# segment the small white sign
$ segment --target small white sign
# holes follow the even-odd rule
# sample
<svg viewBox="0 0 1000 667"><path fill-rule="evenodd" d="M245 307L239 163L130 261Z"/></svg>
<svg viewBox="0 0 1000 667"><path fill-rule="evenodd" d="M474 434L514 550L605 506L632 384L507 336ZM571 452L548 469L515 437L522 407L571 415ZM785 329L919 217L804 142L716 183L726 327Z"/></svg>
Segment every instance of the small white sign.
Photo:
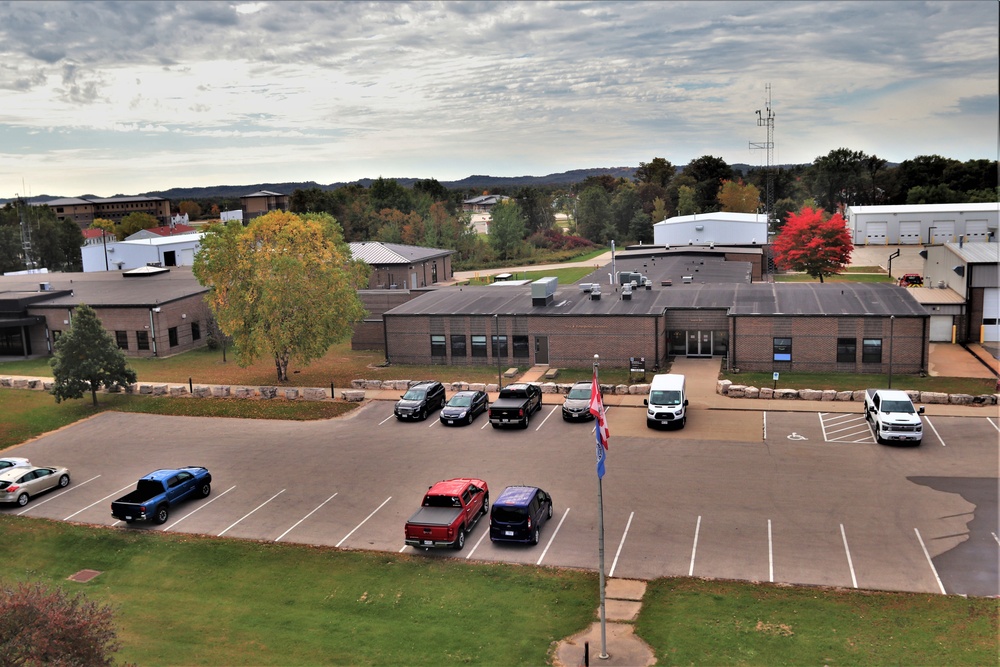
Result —
<svg viewBox="0 0 1000 667"><path fill-rule="evenodd" d="M773 381L777 381L779 378L779 372L773 372Z"/></svg>

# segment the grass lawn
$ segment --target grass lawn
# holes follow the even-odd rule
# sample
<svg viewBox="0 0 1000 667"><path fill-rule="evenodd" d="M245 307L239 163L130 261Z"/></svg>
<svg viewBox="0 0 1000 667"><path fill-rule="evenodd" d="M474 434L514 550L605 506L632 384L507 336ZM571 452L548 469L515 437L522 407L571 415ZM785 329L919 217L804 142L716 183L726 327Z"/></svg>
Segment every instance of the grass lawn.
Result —
<svg viewBox="0 0 1000 667"><path fill-rule="evenodd" d="M840 283L844 282L865 283L895 283L895 279L883 272L879 273L864 273L847 271L849 272L824 278L824 283ZM819 283L818 279L806 274L794 273L790 274L774 274L774 282L791 283Z"/></svg>
<svg viewBox="0 0 1000 667"><path fill-rule="evenodd" d="M851 391L875 387L884 388L889 386L888 375L865 374L789 372L780 372L777 388ZM973 395L992 394L995 390L995 381L987 378L971 378L957 377L904 375L894 374L892 380L892 389L927 391L949 393L961 393ZM774 387L773 373L749 372L733 373L724 371L720 376L736 384L759 387Z"/></svg>
<svg viewBox="0 0 1000 667"><path fill-rule="evenodd" d="M40 581L114 606L122 646L118 659L140 665L447 665L544 665L554 642L571 636L595 621L599 598L597 574L566 569L469 562L462 560L226 539L131 529L111 529L0 515L0 581ZM996 665L998 605L997 599L834 590L672 578L651 581L635 629L652 647L660 664L763 665ZM83 585L66 581L69 575L86 568L102 573Z"/></svg>

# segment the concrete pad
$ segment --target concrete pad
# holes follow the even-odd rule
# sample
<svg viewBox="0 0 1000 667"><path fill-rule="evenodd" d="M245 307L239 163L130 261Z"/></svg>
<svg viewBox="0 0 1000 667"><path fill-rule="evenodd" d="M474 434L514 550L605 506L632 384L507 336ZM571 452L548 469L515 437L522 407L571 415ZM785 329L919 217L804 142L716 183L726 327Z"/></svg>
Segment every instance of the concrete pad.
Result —
<svg viewBox="0 0 1000 667"><path fill-rule="evenodd" d="M605 616L607 621L635 621L637 618L641 609L641 602L637 601L612 599L608 598L605 603Z"/></svg>
<svg viewBox="0 0 1000 667"><path fill-rule="evenodd" d="M585 664L585 651L589 650L589 664L593 665L615 667L643 667L657 664L653 651L645 642L635 635L633 626L625 623L605 623L606 648L608 657L604 659L599 657L602 649L600 622L595 622L586 630L566 640L557 643L552 655L552 663L557 667L574 667Z"/></svg>
<svg viewBox="0 0 1000 667"><path fill-rule="evenodd" d="M606 580L605 585L605 595L606 599L611 598L619 600L623 600L642 601L646 588L646 581L631 579L610 578Z"/></svg>

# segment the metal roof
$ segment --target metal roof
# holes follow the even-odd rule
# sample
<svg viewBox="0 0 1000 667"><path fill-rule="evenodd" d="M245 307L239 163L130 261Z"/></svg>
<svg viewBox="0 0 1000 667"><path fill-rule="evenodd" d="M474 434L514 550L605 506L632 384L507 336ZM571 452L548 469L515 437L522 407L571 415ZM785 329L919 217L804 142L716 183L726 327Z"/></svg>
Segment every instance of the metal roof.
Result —
<svg viewBox="0 0 1000 667"><path fill-rule="evenodd" d="M353 258L362 260L371 265L409 264L435 258L443 257L454 253L453 250L430 248L399 244L376 242L353 242L349 244Z"/></svg>
<svg viewBox="0 0 1000 667"><path fill-rule="evenodd" d="M201 285L193 275L190 267L172 267L168 272L148 276L126 278L121 272L58 273L0 276L0 299L52 295L51 299L31 303L31 308L68 308L84 303L97 307L128 306L150 306L167 303L193 295L207 292L208 288ZM40 290L40 283L48 283L52 288L48 291Z"/></svg>
<svg viewBox="0 0 1000 667"><path fill-rule="evenodd" d="M751 285L742 285L737 287L731 313L735 315L762 315L889 316L927 316L927 312L907 289L886 283L758 283Z"/></svg>
<svg viewBox="0 0 1000 667"><path fill-rule="evenodd" d="M976 263L995 264L1000 263L1000 243L976 241L961 244L954 242L949 242L944 244L951 252L967 263Z"/></svg>
<svg viewBox="0 0 1000 667"><path fill-rule="evenodd" d="M713 221L720 222L745 223L767 223L767 216L762 214L727 212L711 212L684 216L678 216L666 219L660 222L654 224L654 226L663 226L678 225L693 222L709 222Z"/></svg>
<svg viewBox="0 0 1000 667"><path fill-rule="evenodd" d="M846 214L890 214L894 213L907 214L932 213L939 212L947 213L956 212L990 212L1000 210L1000 203L988 202L984 203L951 203L929 204L891 205L847 206Z"/></svg>

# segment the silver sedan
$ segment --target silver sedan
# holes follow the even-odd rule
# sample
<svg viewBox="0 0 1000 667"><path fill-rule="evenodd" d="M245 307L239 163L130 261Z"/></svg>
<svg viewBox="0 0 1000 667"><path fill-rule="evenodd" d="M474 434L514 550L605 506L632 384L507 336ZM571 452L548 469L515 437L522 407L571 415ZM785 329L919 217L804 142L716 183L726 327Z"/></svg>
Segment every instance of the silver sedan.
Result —
<svg viewBox="0 0 1000 667"><path fill-rule="evenodd" d="M30 499L46 491L67 486L70 482L70 472L68 468L62 467L32 467L10 467L0 472L0 503L16 503L20 506L26 505Z"/></svg>

